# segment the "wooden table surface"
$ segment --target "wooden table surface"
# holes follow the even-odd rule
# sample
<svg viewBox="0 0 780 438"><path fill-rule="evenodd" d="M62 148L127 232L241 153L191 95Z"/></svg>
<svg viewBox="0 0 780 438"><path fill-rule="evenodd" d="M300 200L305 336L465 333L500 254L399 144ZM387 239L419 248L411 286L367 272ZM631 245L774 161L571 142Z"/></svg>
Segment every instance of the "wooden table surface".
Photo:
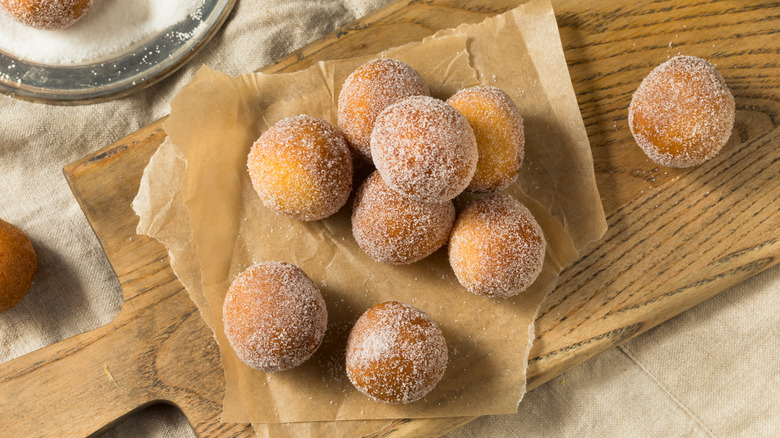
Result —
<svg viewBox="0 0 780 438"><path fill-rule="evenodd" d="M780 43L780 6L770 1L705 1L701 2L553 0L567 62L593 152L595 172L609 226L606 236L563 272L560 283L544 303L536 322L536 335L528 371L529 390L778 262L778 211L780 160ZM159 121L142 129L67 166L64 174L100 241L122 285L125 306L113 322L0 365L0 436L83 436L103 428L133 410L160 401L178 405L200 436L233 436L253 434L250 426L219 423L224 382L216 342L168 264L166 251L157 241L135 234L137 219L130 206L145 165L165 136ZM698 168L683 170L660 167L645 157L629 134L626 110L633 92L652 67L677 54L697 55L715 62L735 96L737 112L733 136L718 157ZM262 69L266 72L295 71L319 61L373 53L464 22L476 22L516 5L519 1L456 1L396 2ZM373 436L436 436L468 422L471 418L393 421Z"/></svg>

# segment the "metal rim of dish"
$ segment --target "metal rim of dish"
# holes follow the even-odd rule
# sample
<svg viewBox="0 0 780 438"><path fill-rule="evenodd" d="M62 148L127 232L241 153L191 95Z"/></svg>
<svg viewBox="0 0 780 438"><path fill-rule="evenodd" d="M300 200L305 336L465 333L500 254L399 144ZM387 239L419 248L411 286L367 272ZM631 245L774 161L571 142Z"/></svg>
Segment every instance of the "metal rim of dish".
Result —
<svg viewBox="0 0 780 438"><path fill-rule="evenodd" d="M192 16L170 27L141 46L114 58L81 65L47 65L21 60L0 51L0 92L19 99L42 103L69 105L96 103L122 97L157 83L177 70L193 57L217 32L225 22L237 0L205 0L198 18Z"/></svg>

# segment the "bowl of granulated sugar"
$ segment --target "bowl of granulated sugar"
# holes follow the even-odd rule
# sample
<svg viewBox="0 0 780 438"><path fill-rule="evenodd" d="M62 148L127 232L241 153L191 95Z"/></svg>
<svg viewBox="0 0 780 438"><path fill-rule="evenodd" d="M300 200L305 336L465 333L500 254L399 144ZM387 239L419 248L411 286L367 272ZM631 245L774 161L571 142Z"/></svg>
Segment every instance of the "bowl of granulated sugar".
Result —
<svg viewBox="0 0 780 438"><path fill-rule="evenodd" d="M19 22L4 10L0 10L0 92L27 100L65 104L91 103L123 96L159 81L183 65L219 30L237 0L93 0L91 8L73 25L63 29L45 30L32 27Z"/></svg>

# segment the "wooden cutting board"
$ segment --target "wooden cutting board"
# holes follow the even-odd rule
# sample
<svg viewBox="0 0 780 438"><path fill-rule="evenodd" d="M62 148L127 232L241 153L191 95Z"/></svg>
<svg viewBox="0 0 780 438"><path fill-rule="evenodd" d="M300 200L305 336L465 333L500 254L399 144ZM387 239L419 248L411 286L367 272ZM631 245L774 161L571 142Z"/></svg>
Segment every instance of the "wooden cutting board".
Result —
<svg viewBox="0 0 780 438"><path fill-rule="evenodd" d="M553 2L572 79L592 147L596 177L610 228L605 236L562 274L560 284L544 303L536 324L537 337L532 350L527 379L531 389L778 262L779 238L780 108L780 32L779 7L772 1L679 2L560 0ZM165 249L156 241L135 234L137 219L130 206L145 165L165 136L158 121L65 167L65 175L120 280L124 296L123 310L113 322L0 365L0 436L83 436L102 429L129 412L154 402L169 402L181 408L199 436L251 436L250 426L219 423L224 386L217 345L187 294L170 269ZM678 53L705 57L717 64L736 98L737 116L732 139L717 158L695 169L679 170L660 167L647 159L634 142L628 130L626 110L633 92L652 67ZM264 68L265 72L294 71L318 61L374 53L388 47L423 38L436 30L482 19L515 6L519 1L455 1L396 2ZM373 436L406 436L439 435L471 420L467 418L396 421Z"/></svg>

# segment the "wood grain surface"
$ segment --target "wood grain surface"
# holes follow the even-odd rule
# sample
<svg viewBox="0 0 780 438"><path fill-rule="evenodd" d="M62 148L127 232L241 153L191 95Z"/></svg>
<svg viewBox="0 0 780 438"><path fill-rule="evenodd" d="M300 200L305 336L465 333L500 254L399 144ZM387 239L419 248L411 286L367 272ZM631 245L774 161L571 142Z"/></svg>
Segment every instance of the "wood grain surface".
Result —
<svg viewBox="0 0 780 438"><path fill-rule="evenodd" d="M770 1L619 1L553 0L569 69L592 148L596 176L609 226L606 236L563 273L560 284L547 299L536 322L537 333L528 370L529 390L778 262L778 212L780 160L780 42L780 6ZM160 401L180 406L199 436L242 436L253 434L250 426L223 424L219 421L224 384L217 347L207 327L168 265L166 250L156 241L135 234L137 218L130 207L144 167L164 137L159 121L66 167L65 175L119 278L125 299L122 311L111 323L0 365L0 436L83 436L103 428L135 409ZM652 67L679 53L705 57L717 65L734 94L737 107L736 124L731 139L718 157L699 167L686 170L663 168L645 157L628 132L626 110L632 93ZM265 72L295 71L320 60L367 54L430 35L436 30L482 19L516 5L517 1L434 2L396 2L264 68ZM437 436L467 422L472 418L397 420L372 436Z"/></svg>

